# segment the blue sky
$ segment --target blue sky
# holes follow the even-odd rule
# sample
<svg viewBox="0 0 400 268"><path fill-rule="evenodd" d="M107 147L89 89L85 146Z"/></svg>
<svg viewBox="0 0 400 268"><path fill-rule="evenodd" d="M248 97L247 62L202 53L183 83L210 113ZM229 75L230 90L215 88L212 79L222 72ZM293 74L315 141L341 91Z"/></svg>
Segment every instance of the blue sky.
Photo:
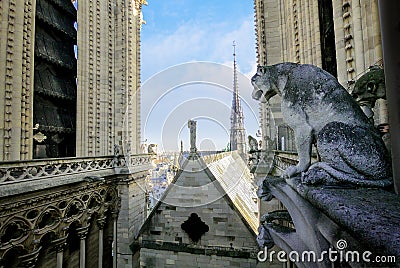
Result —
<svg viewBox="0 0 400 268"><path fill-rule="evenodd" d="M238 69L241 73L239 89L244 101L245 124L248 134L254 135L258 128L257 115L258 117L257 103L249 98L252 89L248 79L255 71L256 64L253 1L247 0L202 0L148 0L148 6L143 6L143 17L147 24L143 26L141 35L142 81L142 123L143 127L142 138L158 144L164 151L177 150L181 139L183 140L185 149L188 149L189 137L185 123L188 118L196 118L198 122L198 148L203 149L220 149L226 146L229 139L229 120L232 97L231 93L233 76L233 71L228 68L233 68L232 41L236 41Z"/></svg>

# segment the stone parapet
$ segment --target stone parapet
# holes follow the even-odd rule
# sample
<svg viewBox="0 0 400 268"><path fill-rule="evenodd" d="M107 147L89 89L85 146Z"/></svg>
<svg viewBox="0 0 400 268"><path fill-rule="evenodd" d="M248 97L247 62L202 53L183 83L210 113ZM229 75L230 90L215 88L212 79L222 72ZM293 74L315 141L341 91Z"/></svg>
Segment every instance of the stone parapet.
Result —
<svg viewBox="0 0 400 268"><path fill-rule="evenodd" d="M146 171L151 168L151 155L133 155L127 158L120 156L116 157L112 156L97 157L65 158L23 161L9 161L0 163L0 184L2 188L0 192L0 197L24 193L25 192L37 190L78 182L87 180L90 181L104 180L103 177L119 174L129 174Z"/></svg>

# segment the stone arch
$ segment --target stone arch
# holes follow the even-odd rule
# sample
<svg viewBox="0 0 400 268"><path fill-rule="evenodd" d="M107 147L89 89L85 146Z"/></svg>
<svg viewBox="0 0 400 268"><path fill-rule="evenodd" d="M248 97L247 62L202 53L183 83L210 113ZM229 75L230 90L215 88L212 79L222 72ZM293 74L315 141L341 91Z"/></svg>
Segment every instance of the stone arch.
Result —
<svg viewBox="0 0 400 268"><path fill-rule="evenodd" d="M48 232L49 229L54 229L60 222L61 214L60 210L56 207L52 206L48 206L37 218L35 225L35 229L40 233L44 233Z"/></svg>
<svg viewBox="0 0 400 268"><path fill-rule="evenodd" d="M86 207L84 203L81 200L77 199L73 199L67 206L64 212L64 218L68 221L72 222L82 216L83 213Z"/></svg>
<svg viewBox="0 0 400 268"><path fill-rule="evenodd" d="M93 194L89 199L87 203L87 208L90 209L99 210L103 205L103 200L101 196L97 193L93 193Z"/></svg>
<svg viewBox="0 0 400 268"><path fill-rule="evenodd" d="M0 230L0 242L1 248L7 248L7 243L10 246L22 243L29 237L30 233L31 232L29 232L32 228L31 224L24 218L19 216L15 216L6 221Z"/></svg>
<svg viewBox="0 0 400 268"><path fill-rule="evenodd" d="M0 266L3 267L11 268L15 268L19 267L20 261L19 257L23 255L27 254L27 250L21 245L10 248L9 250L8 250L4 252L3 256L1 256L0 262Z"/></svg>
<svg viewBox="0 0 400 268"><path fill-rule="evenodd" d="M293 129L292 129L286 124L280 124L277 128L277 148L278 150L295 152L296 151L295 138Z"/></svg>

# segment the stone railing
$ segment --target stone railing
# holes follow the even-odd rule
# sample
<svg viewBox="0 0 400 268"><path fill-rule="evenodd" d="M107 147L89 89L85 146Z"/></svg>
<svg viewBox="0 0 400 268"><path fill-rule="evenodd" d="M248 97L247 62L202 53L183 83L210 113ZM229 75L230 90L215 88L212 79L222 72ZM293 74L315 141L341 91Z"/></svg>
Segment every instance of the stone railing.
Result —
<svg viewBox="0 0 400 268"><path fill-rule="evenodd" d="M211 164L209 163L215 162L224 158L233 153L234 152L228 151L230 152L225 152L213 154L210 154L202 157L204 161L207 164ZM237 152L236 155L238 155Z"/></svg>
<svg viewBox="0 0 400 268"><path fill-rule="evenodd" d="M274 174L279 174L279 175L284 171L290 166L295 165L298 163L298 156L297 152L283 151L275 150L274 153L274 162L273 166L275 170ZM317 156L314 152L311 156L311 162L317 162Z"/></svg>
<svg viewBox="0 0 400 268"><path fill-rule="evenodd" d="M296 165L298 162L298 156L296 152L276 151L274 151L274 168L279 170L281 172L285 171L288 167L292 165Z"/></svg>
<svg viewBox="0 0 400 268"><path fill-rule="evenodd" d="M115 173L121 173L117 171L123 169L131 173L138 172L150 169L151 163L151 156L146 154L147 155L133 155L129 157L120 156L116 157L112 156L95 157L71 158L43 159L24 161L9 161L0 163L0 185L48 178L54 178L63 176L96 172L98 176L107 175L111 175Z"/></svg>

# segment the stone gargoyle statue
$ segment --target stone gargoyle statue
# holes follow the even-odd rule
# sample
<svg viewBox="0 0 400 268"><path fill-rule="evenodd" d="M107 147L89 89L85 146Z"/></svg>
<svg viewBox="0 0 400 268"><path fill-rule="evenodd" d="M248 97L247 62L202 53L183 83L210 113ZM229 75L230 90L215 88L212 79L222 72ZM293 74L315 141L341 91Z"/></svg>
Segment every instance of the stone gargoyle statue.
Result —
<svg viewBox="0 0 400 268"><path fill-rule="evenodd" d="M291 166L285 170L284 177L289 178L301 174L302 182L308 184L338 184L349 183L361 186L384 187L392 185L392 178L390 158L388 153L379 134L352 97L348 93L331 74L313 65L290 63L283 63L270 66L259 66L257 72L252 78L254 89L252 96L255 100L267 101L276 94L281 96L281 108L283 119L294 131L299 162L296 166ZM321 161L311 164L311 151L313 143L316 143L317 150Z"/></svg>
<svg viewBox="0 0 400 268"><path fill-rule="evenodd" d="M352 96L361 107L361 108L368 118L373 119L374 114L372 110L374 108L375 104L378 99L386 99L385 79L384 75L384 71L378 66L371 66L368 72L363 75L357 80L351 93Z"/></svg>

